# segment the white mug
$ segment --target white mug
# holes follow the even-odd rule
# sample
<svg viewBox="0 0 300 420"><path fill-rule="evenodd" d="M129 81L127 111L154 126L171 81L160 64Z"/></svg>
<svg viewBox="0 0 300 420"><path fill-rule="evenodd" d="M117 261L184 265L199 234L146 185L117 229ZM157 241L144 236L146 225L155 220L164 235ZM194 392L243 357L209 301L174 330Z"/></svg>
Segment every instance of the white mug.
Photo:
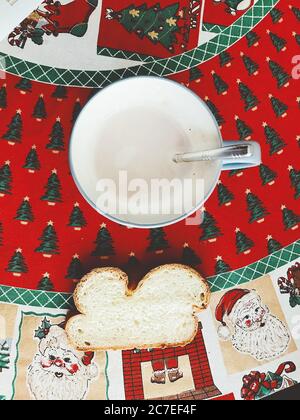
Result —
<svg viewBox="0 0 300 420"><path fill-rule="evenodd" d="M76 184L85 199L101 214L111 220L128 227L147 228L163 227L185 219L201 208L216 187L222 170L242 169L257 166L261 163L261 150L258 143L252 142L252 154L243 158L197 162L174 163L174 156L183 153L215 149L234 143L223 141L217 122L205 102L187 88L171 80L153 77L136 77L117 82L102 90L91 99L80 114L72 132L70 147L70 161L71 171Z"/></svg>

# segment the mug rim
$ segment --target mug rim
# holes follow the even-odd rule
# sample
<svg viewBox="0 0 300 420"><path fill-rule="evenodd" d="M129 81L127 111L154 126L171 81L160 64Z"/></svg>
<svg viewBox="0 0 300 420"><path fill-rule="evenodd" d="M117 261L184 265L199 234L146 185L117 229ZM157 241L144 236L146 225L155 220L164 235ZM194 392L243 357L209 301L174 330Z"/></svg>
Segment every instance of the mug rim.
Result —
<svg viewBox="0 0 300 420"><path fill-rule="evenodd" d="M159 223L139 224L137 223L127 222L105 212L98 208L96 204L87 194L81 185L75 172L73 161L72 152L74 141L76 127L80 120L82 112L81 111L74 125L70 136L69 149L68 155L71 174L77 188L82 196L95 211L109 220L118 224L129 228L148 229L162 228L174 225L186 219L198 211L210 197L214 191L216 187L222 171L222 162L220 162L216 177L210 189L203 200L196 205L192 210L170 221ZM117 84L126 83L132 80L148 80L152 79L166 82L171 84L186 91L197 99L206 109L209 113L218 133L219 145L221 148L224 144L224 142L219 126L215 117L210 109L203 99L199 97L196 93L184 85L174 80L157 76L135 76L130 78L121 79L105 87L98 92L87 102L82 111L83 111L86 106L96 100L104 91Z"/></svg>

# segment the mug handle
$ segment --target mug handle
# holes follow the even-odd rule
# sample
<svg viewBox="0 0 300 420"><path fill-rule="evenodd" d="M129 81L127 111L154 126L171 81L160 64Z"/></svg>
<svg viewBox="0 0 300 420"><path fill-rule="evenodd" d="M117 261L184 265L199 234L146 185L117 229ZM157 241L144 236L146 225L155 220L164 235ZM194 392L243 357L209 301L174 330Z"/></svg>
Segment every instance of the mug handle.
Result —
<svg viewBox="0 0 300 420"><path fill-rule="evenodd" d="M258 166L262 163L261 148L260 144L256 142L250 141L239 141L238 144L241 145L251 145L251 153L249 156L245 156L238 159L226 158L223 161L222 170L236 170L254 167ZM228 146L237 145L237 141L224 141L223 143L225 147Z"/></svg>

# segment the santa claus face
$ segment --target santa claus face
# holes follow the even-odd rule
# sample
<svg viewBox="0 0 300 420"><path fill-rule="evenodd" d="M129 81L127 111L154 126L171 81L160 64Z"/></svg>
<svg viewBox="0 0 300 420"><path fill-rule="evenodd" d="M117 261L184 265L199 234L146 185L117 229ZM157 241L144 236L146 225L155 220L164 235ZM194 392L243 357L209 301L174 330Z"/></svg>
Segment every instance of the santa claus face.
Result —
<svg viewBox="0 0 300 420"><path fill-rule="evenodd" d="M236 325L246 331L255 331L261 328L265 327L267 319L269 314L269 310L267 306L261 304L261 300L257 298L250 301L242 307L236 316L237 320Z"/></svg>
<svg viewBox="0 0 300 420"><path fill-rule="evenodd" d="M41 368L53 374L57 379L62 379L66 376L72 376L79 372L81 369L78 358L74 355L71 351L59 348L47 348L44 355L41 358L40 365L41 363Z"/></svg>

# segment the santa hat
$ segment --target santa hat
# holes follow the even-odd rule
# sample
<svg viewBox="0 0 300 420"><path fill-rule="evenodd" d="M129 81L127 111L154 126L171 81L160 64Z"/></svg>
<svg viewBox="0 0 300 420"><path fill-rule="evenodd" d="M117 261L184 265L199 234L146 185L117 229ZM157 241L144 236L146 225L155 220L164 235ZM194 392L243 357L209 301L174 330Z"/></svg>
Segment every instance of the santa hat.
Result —
<svg viewBox="0 0 300 420"><path fill-rule="evenodd" d="M222 324L218 329L218 334L220 338L225 341L229 340L231 336L231 332L229 328L224 320L225 316L229 316L235 312L241 304L245 304L248 301L254 298L254 293L249 290L245 289L233 289L225 294L221 299L216 309L215 315L218 322Z"/></svg>

